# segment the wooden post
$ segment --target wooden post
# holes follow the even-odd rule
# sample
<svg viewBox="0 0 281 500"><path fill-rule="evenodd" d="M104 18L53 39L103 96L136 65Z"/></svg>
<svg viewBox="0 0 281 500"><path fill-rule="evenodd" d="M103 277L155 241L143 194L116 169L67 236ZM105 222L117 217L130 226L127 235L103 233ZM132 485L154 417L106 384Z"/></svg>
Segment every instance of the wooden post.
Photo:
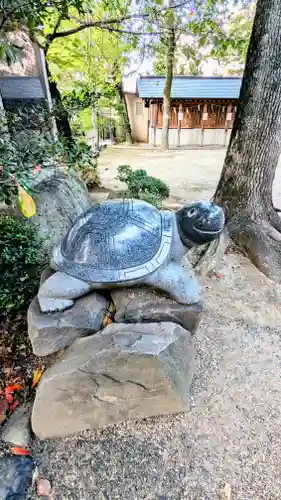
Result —
<svg viewBox="0 0 281 500"><path fill-rule="evenodd" d="M229 128L228 125L229 121L232 121L232 106L230 103L227 107L227 111L225 125L224 143L224 147L228 146L227 145L227 141L228 129Z"/></svg>
<svg viewBox="0 0 281 500"><path fill-rule="evenodd" d="M203 106L203 112L201 122L201 147L203 147L204 143L204 122L208 120L208 109L207 104L206 102Z"/></svg>
<svg viewBox="0 0 281 500"><path fill-rule="evenodd" d="M153 123L154 129L153 142L153 146L156 147L156 129L157 125L158 111L159 105L158 103L154 105L154 110L153 114L154 116Z"/></svg>
<svg viewBox="0 0 281 500"><path fill-rule="evenodd" d="M179 104L178 119L178 126L177 143L177 147L180 147L180 142L181 128L181 124L183 117L182 107L182 103Z"/></svg>
<svg viewBox="0 0 281 500"><path fill-rule="evenodd" d="M145 142L149 143L149 137L151 122L151 111L152 113L151 106L151 101L149 101L148 104L148 114L147 131L147 141Z"/></svg>

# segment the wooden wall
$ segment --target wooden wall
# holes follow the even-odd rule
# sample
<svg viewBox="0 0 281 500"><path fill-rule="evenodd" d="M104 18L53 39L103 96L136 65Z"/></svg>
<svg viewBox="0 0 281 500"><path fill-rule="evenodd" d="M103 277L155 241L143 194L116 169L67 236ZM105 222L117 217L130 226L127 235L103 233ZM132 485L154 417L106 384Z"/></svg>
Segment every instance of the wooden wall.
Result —
<svg viewBox="0 0 281 500"><path fill-rule="evenodd" d="M184 128L189 129L196 128L219 129L232 128L235 112L236 101L224 100L198 100L186 101L185 100L172 102L170 116L170 128ZM152 102L150 120L151 123L158 128L162 128L163 124L163 107L162 102Z"/></svg>

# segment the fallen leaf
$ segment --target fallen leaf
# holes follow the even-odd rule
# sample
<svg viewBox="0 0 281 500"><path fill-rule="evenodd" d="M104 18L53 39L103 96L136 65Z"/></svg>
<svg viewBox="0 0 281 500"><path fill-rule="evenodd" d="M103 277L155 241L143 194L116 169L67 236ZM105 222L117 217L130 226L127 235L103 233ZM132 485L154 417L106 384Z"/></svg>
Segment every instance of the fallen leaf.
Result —
<svg viewBox="0 0 281 500"><path fill-rule="evenodd" d="M220 273L215 273L215 277L219 279L221 279L225 278L225 275Z"/></svg>
<svg viewBox="0 0 281 500"><path fill-rule="evenodd" d="M13 447L12 446L11 451L14 455L26 456L30 456L31 455L30 451L29 451L22 447Z"/></svg>
<svg viewBox="0 0 281 500"><path fill-rule="evenodd" d="M41 368L36 369L36 370L33 375L32 387L36 387L37 386L42 375L44 371L45 367L46 366L42 366Z"/></svg>
<svg viewBox="0 0 281 500"><path fill-rule="evenodd" d="M232 489L230 484L229 483L225 483L225 484L221 491L221 499L224 500L232 500Z"/></svg>
<svg viewBox="0 0 281 500"><path fill-rule="evenodd" d="M114 322L112 320L110 317L106 316L103 321L103 327L104 327Z"/></svg>
<svg viewBox="0 0 281 500"><path fill-rule="evenodd" d="M13 403L13 398L12 394L10 394L5 388L5 396L8 403L11 404Z"/></svg>
<svg viewBox="0 0 281 500"><path fill-rule="evenodd" d="M0 400L0 424L4 422L6 419L6 413L8 409L8 403L6 399L2 400Z"/></svg>
<svg viewBox="0 0 281 500"><path fill-rule="evenodd" d="M53 497L53 492L50 481L42 478L37 481L37 495L40 496L47 496L51 500L55 497Z"/></svg>
<svg viewBox="0 0 281 500"><path fill-rule="evenodd" d="M10 393L10 394L23 389L23 386L20 384L16 383L6 387L5 391L6 393Z"/></svg>
<svg viewBox="0 0 281 500"><path fill-rule="evenodd" d="M13 412L18 405L20 404L19 400L15 400L10 406L10 412Z"/></svg>

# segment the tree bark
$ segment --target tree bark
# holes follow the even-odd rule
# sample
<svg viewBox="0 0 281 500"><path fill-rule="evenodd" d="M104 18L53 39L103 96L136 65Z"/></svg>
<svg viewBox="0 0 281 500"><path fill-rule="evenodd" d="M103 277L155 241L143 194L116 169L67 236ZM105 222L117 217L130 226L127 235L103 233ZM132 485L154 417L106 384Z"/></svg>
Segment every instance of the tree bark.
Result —
<svg viewBox="0 0 281 500"><path fill-rule="evenodd" d="M171 96L171 92L173 76L174 60L175 56L176 42L176 36L174 27L172 21L168 25L167 45L166 64L166 75L164 91L163 102L163 118L162 139L161 146L162 150L169 150L169 134L170 118Z"/></svg>
<svg viewBox="0 0 281 500"><path fill-rule="evenodd" d="M64 139L67 146L71 148L73 144L73 140L72 133L69 120L69 116L67 111L64 107L62 101L61 95L56 83L52 78L51 72L47 60L46 56L47 54L45 50L45 57L46 69L52 101L54 106L58 106L59 111L55 114L55 118L58 134Z"/></svg>
<svg viewBox="0 0 281 500"><path fill-rule="evenodd" d="M281 220L273 206L272 189L276 169L281 151L281 29L281 0L258 0L253 28L247 58L236 116L225 161L214 199L225 208L230 235L238 245L265 274L281 282Z"/></svg>

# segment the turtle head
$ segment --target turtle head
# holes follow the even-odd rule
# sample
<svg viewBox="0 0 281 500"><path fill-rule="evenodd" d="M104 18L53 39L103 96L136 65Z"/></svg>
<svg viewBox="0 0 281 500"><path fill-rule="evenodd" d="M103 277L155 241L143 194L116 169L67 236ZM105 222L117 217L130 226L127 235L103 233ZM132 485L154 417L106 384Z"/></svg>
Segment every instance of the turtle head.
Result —
<svg viewBox="0 0 281 500"><path fill-rule="evenodd" d="M177 211L176 215L179 233L181 239L184 245L188 247L192 247L196 245L201 245L215 240L220 234L224 228L225 222L224 212L221 207L211 202L198 201L184 206L181 210Z"/></svg>

